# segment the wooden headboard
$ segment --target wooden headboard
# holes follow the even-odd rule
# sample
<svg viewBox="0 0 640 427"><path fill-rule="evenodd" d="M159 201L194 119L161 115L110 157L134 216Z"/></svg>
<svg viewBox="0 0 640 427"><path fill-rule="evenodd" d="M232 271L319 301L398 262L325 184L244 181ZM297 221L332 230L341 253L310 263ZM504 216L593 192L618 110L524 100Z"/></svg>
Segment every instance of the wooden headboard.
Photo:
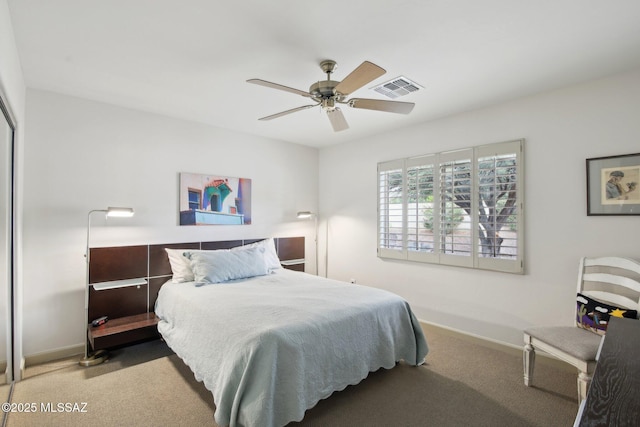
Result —
<svg viewBox="0 0 640 427"><path fill-rule="evenodd" d="M148 284L97 291L90 285L89 290L89 320L104 316L111 318L119 318L153 311L160 287L171 278L172 272L165 248L210 250L217 249L227 249L259 241L264 239L197 242L90 248L89 284L137 278L144 278ZM304 272L305 244L304 237L286 237L284 238L274 238L277 254L285 268Z"/></svg>

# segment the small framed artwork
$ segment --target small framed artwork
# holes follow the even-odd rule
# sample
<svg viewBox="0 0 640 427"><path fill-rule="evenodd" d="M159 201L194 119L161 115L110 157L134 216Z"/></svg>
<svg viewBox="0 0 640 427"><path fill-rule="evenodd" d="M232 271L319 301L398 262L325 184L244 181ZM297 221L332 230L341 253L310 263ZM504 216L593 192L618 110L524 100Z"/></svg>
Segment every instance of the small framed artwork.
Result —
<svg viewBox="0 0 640 427"><path fill-rule="evenodd" d="M587 181L587 215L640 215L640 153L586 159Z"/></svg>

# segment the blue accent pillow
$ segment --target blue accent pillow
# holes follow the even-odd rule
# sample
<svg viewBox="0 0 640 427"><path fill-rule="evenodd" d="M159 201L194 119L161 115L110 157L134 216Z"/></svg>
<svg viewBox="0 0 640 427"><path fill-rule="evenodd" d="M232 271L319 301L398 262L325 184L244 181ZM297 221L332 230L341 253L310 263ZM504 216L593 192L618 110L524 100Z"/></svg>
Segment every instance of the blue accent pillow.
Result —
<svg viewBox="0 0 640 427"><path fill-rule="evenodd" d="M256 247L238 251L218 250L199 252L185 252L184 256L190 260L191 268L194 274L194 278L197 287L207 284L221 283L232 280L264 275L269 274L269 269L265 261L264 248Z"/></svg>

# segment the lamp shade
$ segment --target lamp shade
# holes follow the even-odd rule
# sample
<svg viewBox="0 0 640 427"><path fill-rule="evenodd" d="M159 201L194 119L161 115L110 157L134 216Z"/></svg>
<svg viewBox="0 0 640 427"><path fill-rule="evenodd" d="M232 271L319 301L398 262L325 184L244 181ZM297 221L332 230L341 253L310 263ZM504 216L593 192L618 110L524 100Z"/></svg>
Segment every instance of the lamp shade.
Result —
<svg viewBox="0 0 640 427"><path fill-rule="evenodd" d="M310 218L315 215L312 212L308 211L299 211L301 212L297 212L297 218L300 219L305 219Z"/></svg>
<svg viewBox="0 0 640 427"><path fill-rule="evenodd" d="M135 214L133 208L123 207L108 207L106 212L106 216L109 217L131 217Z"/></svg>

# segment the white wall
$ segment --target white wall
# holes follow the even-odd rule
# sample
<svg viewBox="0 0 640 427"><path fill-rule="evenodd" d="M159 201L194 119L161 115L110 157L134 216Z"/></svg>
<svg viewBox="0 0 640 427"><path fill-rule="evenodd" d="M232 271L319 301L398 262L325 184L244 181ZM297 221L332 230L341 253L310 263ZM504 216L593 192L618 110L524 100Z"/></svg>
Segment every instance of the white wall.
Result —
<svg viewBox="0 0 640 427"><path fill-rule="evenodd" d="M134 207L136 214L131 219L111 218L108 225L100 215L92 215L91 246L103 246L148 243L160 243L303 235L307 235L308 269L313 272L313 230L310 222L297 221L294 216L299 209L317 211L318 185L318 150L311 148L227 131L207 126L47 92L28 89L27 94L27 124L25 158L24 219L24 354L28 356L83 344L86 225L89 210L117 206ZM252 179L252 224L243 226L178 226L178 188L180 172L211 174Z"/></svg>
<svg viewBox="0 0 640 427"><path fill-rule="evenodd" d="M585 158L634 153L640 152L640 70L629 73L442 119L394 132L324 149L320 153L320 184L321 228L329 221L329 277L345 280L355 278L359 283L387 289L402 295L409 301L419 318L503 342L522 345L522 330L530 325L572 324L579 257L584 256L619 255L640 259L640 216L586 217ZM381 161L515 139L525 138L525 234L525 276L443 266L379 259L376 255L376 164Z"/></svg>

